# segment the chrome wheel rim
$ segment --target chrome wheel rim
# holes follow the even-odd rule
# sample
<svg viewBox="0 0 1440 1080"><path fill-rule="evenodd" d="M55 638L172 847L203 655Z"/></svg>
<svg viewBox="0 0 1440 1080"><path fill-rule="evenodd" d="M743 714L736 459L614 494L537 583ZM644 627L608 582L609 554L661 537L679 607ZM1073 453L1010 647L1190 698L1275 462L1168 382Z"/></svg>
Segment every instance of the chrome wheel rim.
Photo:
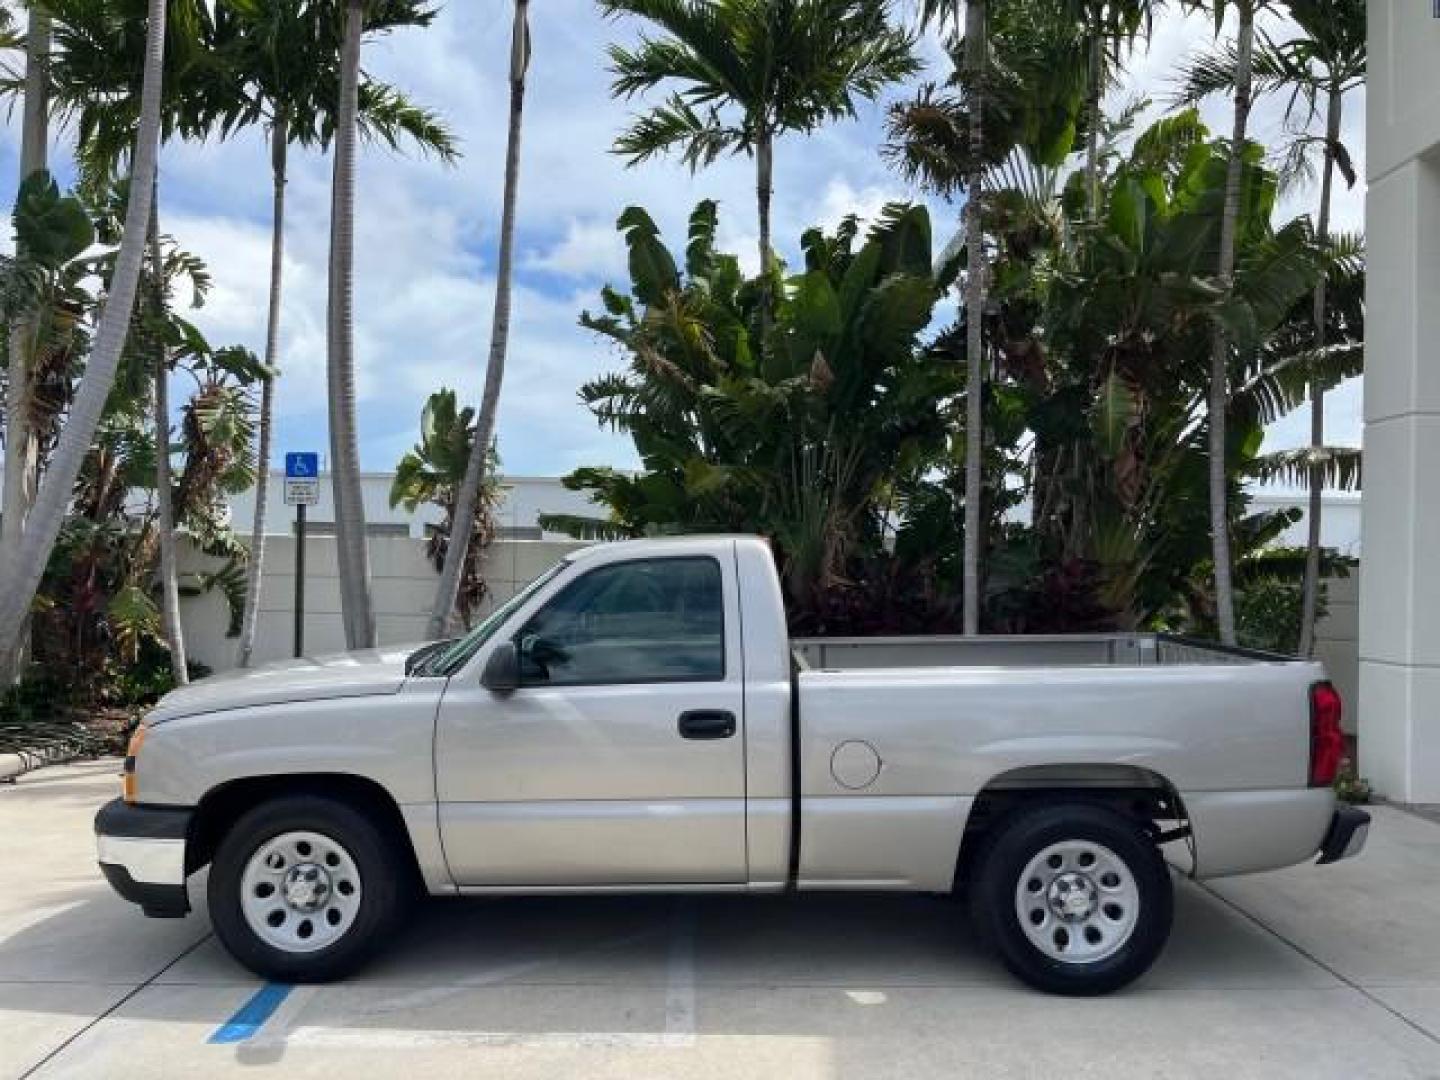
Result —
<svg viewBox="0 0 1440 1080"><path fill-rule="evenodd" d="M358 915L362 895L360 874L351 854L332 838L315 832L297 831L280 834L259 846L248 860L241 881L241 910L250 929L268 945L288 953L313 953L332 945L346 934Z"/></svg>
<svg viewBox="0 0 1440 1080"><path fill-rule="evenodd" d="M1134 876L1124 861L1106 846L1087 840L1066 840L1045 847L1029 861L1017 882L1015 896L1016 913L1020 926L1033 946L1049 959L1068 964L1085 964L1099 962L1117 953L1132 937L1140 915L1139 888Z"/></svg>

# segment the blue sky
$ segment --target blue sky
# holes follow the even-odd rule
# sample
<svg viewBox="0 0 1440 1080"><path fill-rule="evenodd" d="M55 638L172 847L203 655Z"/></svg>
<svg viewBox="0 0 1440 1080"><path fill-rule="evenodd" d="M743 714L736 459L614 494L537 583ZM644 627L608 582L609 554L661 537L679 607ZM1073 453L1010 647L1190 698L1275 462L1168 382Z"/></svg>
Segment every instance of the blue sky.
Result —
<svg viewBox="0 0 1440 1080"><path fill-rule="evenodd" d="M498 436L506 472L557 475L582 464L635 465L629 442L601 431L575 397L580 383L623 362L606 344L576 325L581 309L597 307L600 285L625 282L624 251L613 222L628 204L644 205L677 247L690 209L702 197L721 201L721 246L755 262L754 176L747 159L726 160L698 175L663 160L629 170L607 150L635 105L609 99L605 45L633 35L633 27L602 20L588 0L539 0L532 13L533 56L525 122L512 337ZM440 112L459 137L465 157L457 167L368 147L361 158L357 216L357 359L362 463L369 470L388 470L414 441L422 402L433 389L450 385L469 401L478 401L489 338L507 109L510 12L507 0L448 0L433 27L375 41L365 47L364 66ZM268 159L260 134L222 144L166 146L161 158L162 228L209 263L216 287L195 318L217 344L263 344L268 265L270 190ZM297 151L292 159L276 451L325 449L325 283L330 173L329 159ZM884 102L862 108L858 120L782 141L776 154L775 236L782 255L797 256L799 233L811 224L833 224L850 211L868 216L890 199L917 198L880 160ZM1176 61L1210 42L1210 24L1203 18L1165 15L1147 54L1133 58L1127 89L1161 98ZM1331 397L1332 438L1359 442L1359 388L1349 386ZM0 198L13 202L18 116L10 116L0 142ZM1358 190L1341 196L1337 227L1359 228L1363 199ZM1363 151L1363 96L1348 101L1347 138ZM1257 109L1255 134L1263 140L1278 134L1278 102ZM1294 445L1303 438L1302 417L1291 417L1272 433L1273 445ZM947 240L957 220L954 208L934 203L937 244ZM1226 105L1217 101L1206 113L1213 126L1226 127ZM1285 209L1308 210L1314 193L1300 192ZM65 172L65 131L54 149L57 171ZM933 42L924 43L936 76L943 71Z"/></svg>

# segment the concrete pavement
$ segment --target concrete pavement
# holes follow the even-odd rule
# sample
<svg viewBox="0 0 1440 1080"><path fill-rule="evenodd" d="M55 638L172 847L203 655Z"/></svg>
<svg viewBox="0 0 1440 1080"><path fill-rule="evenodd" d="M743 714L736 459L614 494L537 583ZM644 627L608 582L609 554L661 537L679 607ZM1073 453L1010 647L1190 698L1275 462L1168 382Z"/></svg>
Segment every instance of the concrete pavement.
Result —
<svg viewBox="0 0 1440 1080"><path fill-rule="evenodd" d="M788 898L560 898L430 902L373 967L343 986L267 989L223 954L200 911L183 921L150 921L111 894L93 865L90 818L116 787L114 762L43 770L0 790L0 833L7 859L0 899L0 1077L222 1077L267 1071L288 1077L401 1075L608 1078L1039 1076L1415 1077L1440 1079L1440 823L1380 808L1369 849L1358 861L1178 888L1175 936L1157 969L1126 993L1091 1002L1048 998L1023 988L974 946L957 906L939 898L824 895ZM203 880L191 880L192 901L203 907Z"/></svg>

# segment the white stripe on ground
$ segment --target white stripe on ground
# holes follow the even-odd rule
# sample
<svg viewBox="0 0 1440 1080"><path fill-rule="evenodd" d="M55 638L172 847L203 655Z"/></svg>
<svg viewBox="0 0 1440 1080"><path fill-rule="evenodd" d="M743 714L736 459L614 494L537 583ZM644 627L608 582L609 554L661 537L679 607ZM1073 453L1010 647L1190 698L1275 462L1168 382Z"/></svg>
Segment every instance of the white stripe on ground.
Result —
<svg viewBox="0 0 1440 1080"><path fill-rule="evenodd" d="M681 1048L694 1046L694 1035L647 1032L478 1032L433 1030L365 1029L304 1026L291 1029L284 1041L289 1048L308 1047L330 1049L406 1049L436 1047L455 1047L470 1048L495 1047L573 1049L612 1048Z"/></svg>
<svg viewBox="0 0 1440 1080"><path fill-rule="evenodd" d="M695 957L696 913L692 902L679 900L672 916L665 1007L665 1035L679 1041L681 1045L694 1045L696 1029L695 996Z"/></svg>
<svg viewBox="0 0 1440 1080"><path fill-rule="evenodd" d="M249 1042L258 1041L271 1031L282 1033L290 1030L322 988L314 985L300 985L293 988L287 997L259 1029ZM240 1047L246 1044L235 1044Z"/></svg>

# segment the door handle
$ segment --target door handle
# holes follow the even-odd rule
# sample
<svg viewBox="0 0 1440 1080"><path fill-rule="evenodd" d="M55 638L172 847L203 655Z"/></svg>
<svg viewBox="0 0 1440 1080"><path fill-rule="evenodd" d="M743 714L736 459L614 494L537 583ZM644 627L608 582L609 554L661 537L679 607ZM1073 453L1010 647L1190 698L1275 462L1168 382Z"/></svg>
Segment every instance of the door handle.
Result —
<svg viewBox="0 0 1440 1080"><path fill-rule="evenodd" d="M678 720L677 729L682 738L696 740L715 740L733 737L737 729L736 718L732 712L721 710L692 710L681 714Z"/></svg>

